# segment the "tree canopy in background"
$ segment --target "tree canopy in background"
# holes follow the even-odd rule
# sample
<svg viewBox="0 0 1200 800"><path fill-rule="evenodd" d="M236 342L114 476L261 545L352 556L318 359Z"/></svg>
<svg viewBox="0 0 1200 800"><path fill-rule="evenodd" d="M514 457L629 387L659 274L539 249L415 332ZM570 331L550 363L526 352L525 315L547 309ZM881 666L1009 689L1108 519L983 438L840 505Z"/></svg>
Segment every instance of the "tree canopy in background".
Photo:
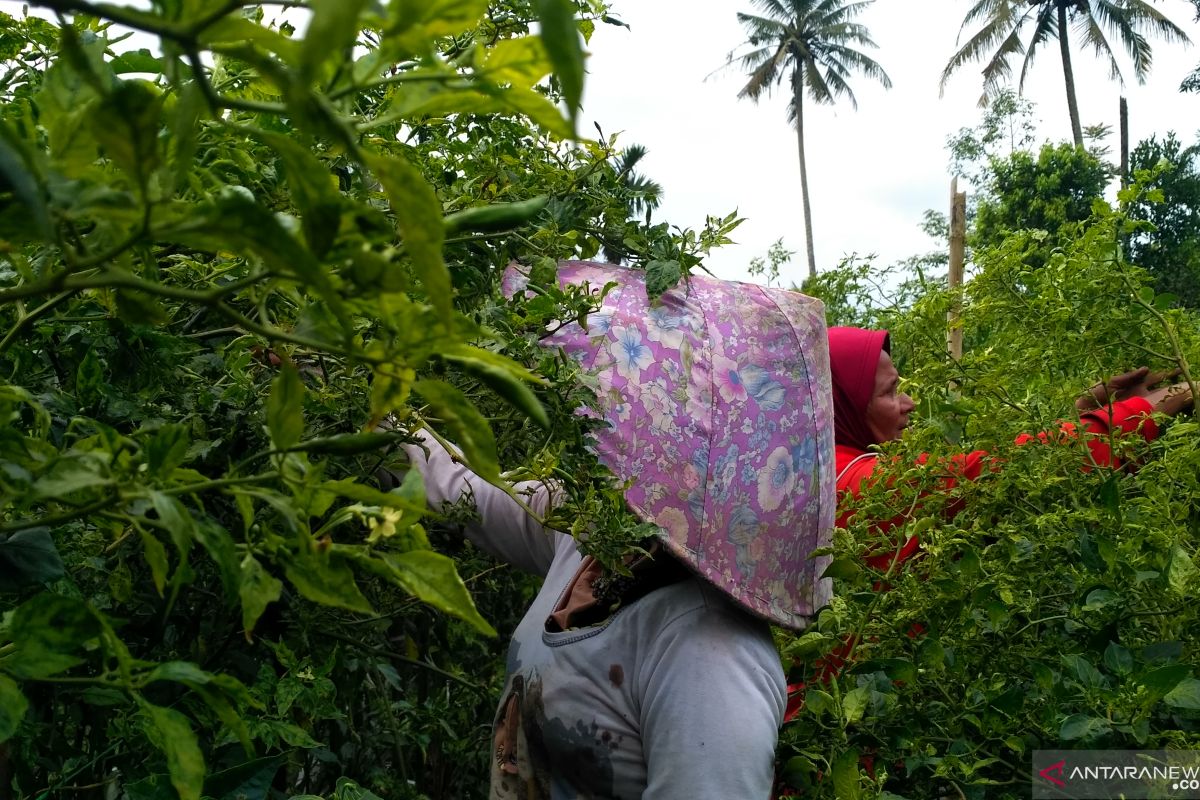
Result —
<svg viewBox="0 0 1200 800"><path fill-rule="evenodd" d="M1068 32L1073 26L1082 42L1108 65L1111 78L1120 79L1122 74L1109 36L1113 37L1131 59L1136 80L1143 83L1152 64L1152 48L1144 33L1152 33L1169 43L1190 41L1182 30L1146 0L1115 2L1111 0L1028 0L1027 4L1009 0L975 0L964 19L962 30L982 21L982 27L972 35L950 59L942 74L943 87L951 74L968 63L984 60L982 105L1004 88L1013 76L1013 61L1020 58L1021 66L1016 86L1023 87L1037 52L1050 41L1057 41L1064 74L1066 97L1074 144L1082 149L1084 143L1075 89L1074 72ZM1032 28L1026 40L1022 38L1026 27Z"/></svg>
<svg viewBox="0 0 1200 800"><path fill-rule="evenodd" d="M729 65L736 65L747 73L748 79L738 95L757 101L786 80L789 89L788 120L796 126L807 256L810 278L816 271L804 136L804 96L819 104L830 104L845 96L855 108L857 103L849 81L856 71L890 89L891 81L882 67L859 49L876 47L866 27L852 20L874 1L850 2L843 0L754 0L758 14L738 12L738 19L747 34L746 51L729 57Z"/></svg>

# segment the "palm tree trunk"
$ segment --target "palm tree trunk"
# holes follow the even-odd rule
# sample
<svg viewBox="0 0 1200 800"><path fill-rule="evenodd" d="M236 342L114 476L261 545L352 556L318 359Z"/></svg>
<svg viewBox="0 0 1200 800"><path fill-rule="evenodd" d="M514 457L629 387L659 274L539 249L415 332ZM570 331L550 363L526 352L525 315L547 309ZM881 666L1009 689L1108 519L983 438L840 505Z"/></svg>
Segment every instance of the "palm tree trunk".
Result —
<svg viewBox="0 0 1200 800"><path fill-rule="evenodd" d="M801 69L797 69L793 75L794 106L795 110L802 197L808 265L810 278L814 278L816 274L815 258L812 228L811 210L809 196L804 140L803 111L803 86L801 78Z"/></svg>
<svg viewBox="0 0 1200 800"><path fill-rule="evenodd" d="M1069 37L1066 0L1057 0L1058 30L1058 37L1066 87L1068 109L1074 143L1077 148L1083 148L1083 141L1079 113L1076 96L1069 46Z"/></svg>

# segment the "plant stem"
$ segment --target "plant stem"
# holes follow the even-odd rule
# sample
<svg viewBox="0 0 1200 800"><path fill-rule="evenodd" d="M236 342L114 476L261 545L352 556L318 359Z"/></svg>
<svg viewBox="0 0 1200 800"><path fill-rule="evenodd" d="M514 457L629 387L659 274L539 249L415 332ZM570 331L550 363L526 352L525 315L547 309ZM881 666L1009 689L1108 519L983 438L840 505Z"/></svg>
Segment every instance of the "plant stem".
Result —
<svg viewBox="0 0 1200 800"><path fill-rule="evenodd" d="M0 534L7 534L38 527L49 527L78 519L118 503L122 498L119 493L101 499L72 511L0 525Z"/></svg>

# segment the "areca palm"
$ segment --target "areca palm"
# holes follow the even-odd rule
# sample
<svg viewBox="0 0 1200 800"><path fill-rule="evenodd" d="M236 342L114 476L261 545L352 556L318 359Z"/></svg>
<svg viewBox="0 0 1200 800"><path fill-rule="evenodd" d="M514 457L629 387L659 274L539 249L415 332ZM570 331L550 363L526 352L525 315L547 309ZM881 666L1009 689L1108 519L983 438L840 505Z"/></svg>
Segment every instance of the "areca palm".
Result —
<svg viewBox="0 0 1200 800"><path fill-rule="evenodd" d="M748 80L737 96L756 101L786 79L792 92L787 115L796 128L800 166L801 190L810 277L816 273L804 140L804 102L806 94L814 103L831 103L843 96L857 109L857 101L848 82L851 73L856 72L877 80L886 88L892 87L890 79L880 65L855 47L876 47L865 26L851 21L874 1L847 2L843 0L752 0L757 14L739 12L737 16L747 33L746 52L730 55L729 64L741 66L748 74Z"/></svg>
<svg viewBox="0 0 1200 800"><path fill-rule="evenodd" d="M1035 56L1041 46L1057 39L1063 67L1072 134L1076 146L1082 146L1083 140L1075 89L1069 39L1071 28L1110 68L1110 77L1121 79L1121 71L1106 31L1115 36L1132 61L1138 83L1144 82L1152 63L1152 48L1143 33L1154 33L1169 42L1189 42L1186 33L1145 0L977 0L964 17L962 29L982 20L983 26L952 57L942 73L941 84L943 88L951 74L964 64L985 58L983 105L1011 78L1014 59L1021 59L1018 89L1022 88ZM1026 43L1020 34L1030 25L1033 29Z"/></svg>

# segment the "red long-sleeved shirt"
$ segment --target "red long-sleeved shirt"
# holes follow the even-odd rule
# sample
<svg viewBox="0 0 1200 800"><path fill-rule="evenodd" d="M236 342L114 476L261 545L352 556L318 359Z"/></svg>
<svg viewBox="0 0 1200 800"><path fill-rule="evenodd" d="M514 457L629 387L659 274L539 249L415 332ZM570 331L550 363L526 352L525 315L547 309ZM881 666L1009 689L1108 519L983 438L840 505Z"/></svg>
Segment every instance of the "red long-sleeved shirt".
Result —
<svg viewBox="0 0 1200 800"><path fill-rule="evenodd" d="M1081 420L1092 461L1099 466L1114 465L1109 438L1110 434L1140 433L1148 442L1158 436L1158 427L1151 417L1152 405L1145 398L1131 398L1081 415ZM879 456L853 447L839 444L836 448L837 487L839 502L860 495L865 483L875 470ZM956 455L949 460L947 472L940 485L944 489L952 489L960 478L977 479L987 463L988 451L977 450L969 453ZM920 542L918 536L911 536L897 549L891 547L881 548L876 555L866 554L863 560L873 568L886 572L894 559L901 565L919 552ZM816 665L816 673L823 682L839 672L849 649L849 642L843 642ZM1079 435L1078 426L1068 422L1061 426L1058 433L1021 434L1015 441L1019 446L1037 440L1048 443L1059 437L1073 438ZM790 720L802 707L805 683L789 685L789 699L784 720ZM872 527L881 536L906 521L908 516L901 514L893 518L874 522ZM854 511L846 510L839 513L836 525L845 528ZM951 514L957 513L961 506L949 508ZM921 462L929 456L924 453Z"/></svg>
<svg viewBox="0 0 1200 800"><path fill-rule="evenodd" d="M1158 435L1157 425L1150 416L1153 407L1145 398L1136 397L1113 403L1111 407L1103 407L1082 415L1081 420L1092 459L1098 466L1109 466L1113 461L1109 440L1109 433L1121 434L1139 432L1148 442ZM879 457L853 447L839 444L836 448L837 489L839 500L859 496L866 480L874 471ZM988 455L987 451L977 450L966 454L959 454L950 459L942 488L951 490L960 478L975 480L982 471ZM884 571L894 556L901 563L912 557L920 547L916 536L909 538L896 554L892 551L865 559L868 565ZM903 514L891 519L875 522L873 528L882 534L907 521ZM1015 440L1019 446L1036 440L1049 443L1055 436L1045 432L1034 435L1024 433ZM1061 426L1057 436L1072 438L1078 435L1078 427L1068 421ZM844 528L853 512L845 511L838 516L837 525ZM922 462L927 458L926 454L921 457Z"/></svg>

